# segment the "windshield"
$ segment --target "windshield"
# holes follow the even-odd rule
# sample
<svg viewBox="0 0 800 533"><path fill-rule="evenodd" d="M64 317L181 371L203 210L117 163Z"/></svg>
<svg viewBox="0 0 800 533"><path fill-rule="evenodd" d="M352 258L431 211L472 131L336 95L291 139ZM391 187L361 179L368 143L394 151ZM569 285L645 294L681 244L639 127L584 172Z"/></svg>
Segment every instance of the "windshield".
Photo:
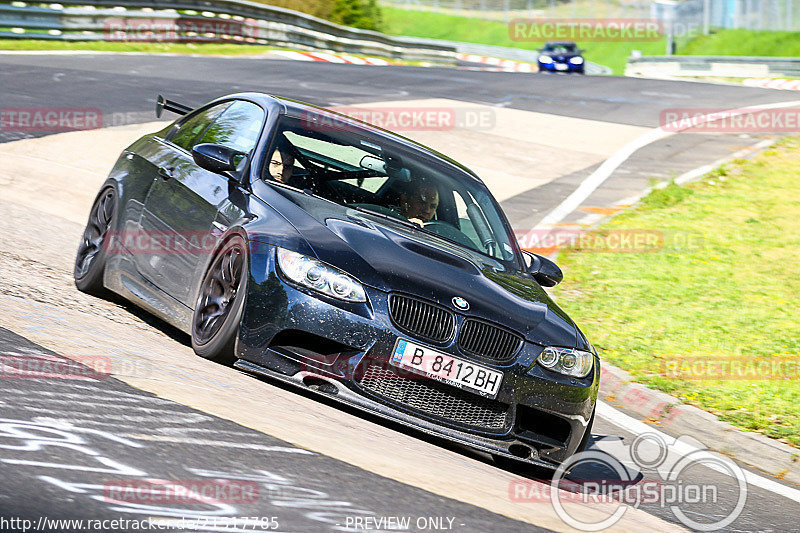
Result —
<svg viewBox="0 0 800 533"><path fill-rule="evenodd" d="M513 242L504 224L504 219L486 188L464 172L448 164L341 120L316 114L311 118L281 117L261 179L280 182L354 209L374 214L384 220L433 234L504 263L517 263Z"/></svg>
<svg viewBox="0 0 800 533"><path fill-rule="evenodd" d="M572 53L576 52L576 45L572 44L548 44L544 47L543 51L549 52L564 53Z"/></svg>

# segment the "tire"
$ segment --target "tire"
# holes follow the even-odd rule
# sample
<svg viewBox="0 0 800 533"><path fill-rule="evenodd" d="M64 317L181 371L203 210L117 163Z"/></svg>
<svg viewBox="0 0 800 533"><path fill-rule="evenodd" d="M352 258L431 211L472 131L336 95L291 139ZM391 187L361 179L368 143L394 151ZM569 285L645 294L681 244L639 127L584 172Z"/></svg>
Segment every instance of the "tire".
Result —
<svg viewBox="0 0 800 533"><path fill-rule="evenodd" d="M239 324L243 311L246 283L249 271L246 241L239 235L234 235L226 240L221 248L217 250L202 280L195 303L191 329L191 339L192 347L197 355L219 363L230 364L236 361L235 347Z"/></svg>
<svg viewBox="0 0 800 533"><path fill-rule="evenodd" d="M114 187L108 187L101 190L94 202L76 256L73 273L75 284L79 291L97 296L105 296L109 293L105 288L103 282L107 253L106 242L109 230L113 227L117 209L117 196Z"/></svg>

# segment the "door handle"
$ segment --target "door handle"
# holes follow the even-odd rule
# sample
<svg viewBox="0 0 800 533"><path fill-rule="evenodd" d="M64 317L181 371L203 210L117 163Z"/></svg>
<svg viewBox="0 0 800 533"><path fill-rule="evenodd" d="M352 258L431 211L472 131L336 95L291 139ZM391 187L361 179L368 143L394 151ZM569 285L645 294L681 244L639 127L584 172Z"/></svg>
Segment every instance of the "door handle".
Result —
<svg viewBox="0 0 800 533"><path fill-rule="evenodd" d="M173 178L173 172L174 168L170 167L167 168L163 167L159 167L157 172L159 176L165 180L168 180Z"/></svg>

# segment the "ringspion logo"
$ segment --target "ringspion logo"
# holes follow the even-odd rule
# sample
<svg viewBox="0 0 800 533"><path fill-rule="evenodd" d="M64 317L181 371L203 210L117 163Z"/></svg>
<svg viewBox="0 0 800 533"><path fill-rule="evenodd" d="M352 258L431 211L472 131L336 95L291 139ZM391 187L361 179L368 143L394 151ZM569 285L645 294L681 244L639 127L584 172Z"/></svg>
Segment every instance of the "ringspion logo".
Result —
<svg viewBox="0 0 800 533"><path fill-rule="evenodd" d="M694 438L687 436L673 438L654 432L646 432L637 436L628 444L621 441L607 451L595 448L573 455L560 465L549 484L533 480L515 480L509 483L508 495L511 502L525 504L549 501L561 520L570 527L582 531L602 531L616 524L630 508L648 507L669 510L679 522L695 531L716 531L726 528L738 518L743 510L747 499L748 487L744 472L736 463L727 457L713 452ZM734 480L733 486L719 486L715 479L697 475L699 470L708 468L727 474ZM592 505L596 512L592 514L581 513L585 505ZM716 511L711 515L703 511L712 504Z"/></svg>

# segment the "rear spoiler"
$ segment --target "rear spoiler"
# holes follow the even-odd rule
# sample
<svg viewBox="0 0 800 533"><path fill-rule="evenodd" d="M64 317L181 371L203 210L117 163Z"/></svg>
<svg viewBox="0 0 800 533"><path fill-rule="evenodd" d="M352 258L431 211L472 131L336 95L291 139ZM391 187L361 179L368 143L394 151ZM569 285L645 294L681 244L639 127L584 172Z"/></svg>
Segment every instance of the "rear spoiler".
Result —
<svg viewBox="0 0 800 533"><path fill-rule="evenodd" d="M164 110L170 111L180 115L184 115L190 112L192 108L176 102L165 99L162 95L158 95L156 105L156 117L160 118Z"/></svg>

